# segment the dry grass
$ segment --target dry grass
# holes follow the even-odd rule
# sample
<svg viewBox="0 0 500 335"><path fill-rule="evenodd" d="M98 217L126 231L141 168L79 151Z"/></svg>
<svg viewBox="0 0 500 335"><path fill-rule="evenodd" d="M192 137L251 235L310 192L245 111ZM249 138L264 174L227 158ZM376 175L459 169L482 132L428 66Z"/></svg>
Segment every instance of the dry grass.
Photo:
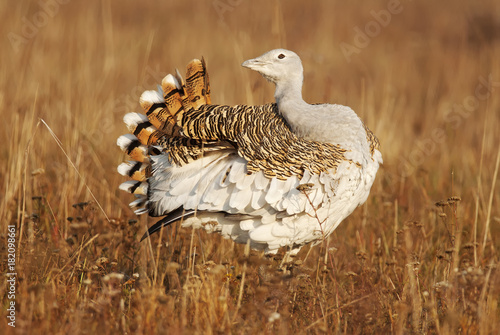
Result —
<svg viewBox="0 0 500 335"><path fill-rule="evenodd" d="M499 168L500 86L500 6L497 1L403 1L401 11L347 62L339 46L342 42L354 45L355 30L374 20L370 11L378 12L395 1L319 1L313 6L300 1L147 1L142 2L105 0L98 2L69 1L44 19L39 1L1 2L0 33L6 38L1 52L0 99L2 117L0 183L3 194L0 206L2 273L7 273L8 224L16 225L16 331L23 333L248 333L379 333L492 334L500 328L500 276L497 270L500 247L500 186L496 182ZM277 271L279 259L269 259L215 235L169 227L151 240L139 243L138 238L153 220L135 217L127 207L130 197L116 190L122 179L114 170L123 158L114 140L126 130L120 120L125 112L139 110L138 97L176 67L182 68L191 58L205 56L211 74L213 101L222 104L271 102L274 89L257 75L239 67L242 61L281 45L300 53L306 69L304 95L309 102L335 102L352 106L380 139L385 161L366 204L349 217L322 246L304 247L288 271ZM8 289L6 277L0 283L2 327L7 334L15 331L7 325ZM9 46L8 33L27 36L25 43ZM66 157L40 118L52 128L72 163Z"/></svg>

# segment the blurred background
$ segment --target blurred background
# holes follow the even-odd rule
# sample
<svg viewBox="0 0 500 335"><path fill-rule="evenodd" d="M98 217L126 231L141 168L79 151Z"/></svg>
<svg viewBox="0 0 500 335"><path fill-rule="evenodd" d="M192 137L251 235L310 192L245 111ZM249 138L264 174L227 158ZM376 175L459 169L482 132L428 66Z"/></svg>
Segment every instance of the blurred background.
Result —
<svg viewBox="0 0 500 335"><path fill-rule="evenodd" d="M0 79L3 87L0 98L5 119L4 144L1 154L8 163L22 151L12 148L29 140L28 134L17 130L24 121L43 118L59 137L64 147L74 157L80 157L84 175L89 166L99 172L87 175L88 182L107 191L114 189L120 178L109 170L121 160L120 152L114 148L114 139L126 130L120 119L126 112L139 110L138 99L143 90L154 88L164 75L178 68L182 70L190 59L205 56L211 76L213 101L220 104L259 104L272 101L274 88L258 75L240 67L243 61L278 47L291 49L301 56L305 70L304 97L306 101L346 104L352 107L381 140L386 170L395 178L402 175L410 178L418 171L433 171L434 180L427 192L443 191L443 183L449 183L453 171L457 187L475 184L480 159L494 160L498 143L498 93L500 80L498 54L500 33L499 4L494 1L442 1L438 3L415 1L377 1L348 3L332 1L318 1L306 6L300 2L226 0L197 2L144 1L140 5L133 1L100 1L94 2L45 0L2 3L2 34L5 38L1 54L3 69ZM43 168L50 177L70 184L74 172L44 128L38 132L29 160L30 168ZM85 190L71 187L58 201L64 201L67 192L72 202L83 198ZM107 210L114 210L116 198L105 201ZM477 85L489 86L478 91L482 98L475 96Z"/></svg>
<svg viewBox="0 0 500 335"><path fill-rule="evenodd" d="M4 1L0 3L0 35L4 37L0 56L0 111L2 118L0 184L3 193L0 210L3 225L14 223L23 228L27 241L36 241L38 228L50 247L57 250L72 233L71 222L65 219L76 214L72 204L91 201L102 207L93 214L107 231L105 216L118 220L137 219L127 207L132 198L116 189L124 179L116 171L116 166L125 158L115 143L116 138L127 131L121 119L126 112L140 111L138 100L143 90L154 89L164 76L177 68L182 72L192 58L205 58L210 76L213 102L217 104L263 104L273 100L274 87L257 74L241 67L242 62L275 48L288 48L300 55L305 71L303 97L310 103L328 102L349 105L381 141L384 165L379 172L367 204L348 218L333 237L334 244L348 254L359 242L367 248L386 229L392 234L407 221L421 221L432 226L435 202L453 196L461 196L462 202L457 217L467 229L464 240L472 241L474 226L480 248L475 264L498 259L500 210L497 178L500 137L500 5L496 0L466 1L304 1L224 0L202 1L115 1L42 0L38 1ZM34 225L33 213L44 218ZM209 236L207 241L218 243L218 236ZM425 247L440 249L435 241ZM148 220L141 218L142 230Z"/></svg>

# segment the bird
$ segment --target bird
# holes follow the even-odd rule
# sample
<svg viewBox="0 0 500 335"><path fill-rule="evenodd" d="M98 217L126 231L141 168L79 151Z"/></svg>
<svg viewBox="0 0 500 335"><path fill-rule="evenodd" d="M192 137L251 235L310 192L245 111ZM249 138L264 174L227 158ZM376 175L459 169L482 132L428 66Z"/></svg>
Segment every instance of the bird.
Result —
<svg viewBox="0 0 500 335"><path fill-rule="evenodd" d="M164 217L149 228L142 239L177 221L181 221L181 227L202 228L209 232L218 232L224 237L271 255L284 248L289 255L295 256L305 244L317 245L326 239L355 209L366 201L378 170L383 161L379 141L351 108L337 104L309 104L302 99L303 69L301 58L294 52L284 49L275 49L242 63L243 67L258 72L267 80L275 85L274 102L261 105L219 105L211 103L209 78L204 59L193 59L187 66L185 82L178 71L165 77L156 90L144 91L139 102L145 113L128 113L123 117L130 133L118 137L117 144L131 159L119 165L117 172L132 179L121 184L119 188L136 196L130 206L138 215L147 213L152 217Z"/></svg>

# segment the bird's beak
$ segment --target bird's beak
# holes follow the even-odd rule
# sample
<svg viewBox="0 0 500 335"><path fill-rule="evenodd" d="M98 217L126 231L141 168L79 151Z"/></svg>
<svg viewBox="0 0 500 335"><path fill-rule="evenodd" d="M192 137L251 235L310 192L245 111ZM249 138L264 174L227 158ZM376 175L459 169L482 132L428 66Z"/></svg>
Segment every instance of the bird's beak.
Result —
<svg viewBox="0 0 500 335"><path fill-rule="evenodd" d="M251 59L246 61L241 64L242 66L248 68L252 70L258 71L265 67L267 64L268 66L268 62L260 60L259 58L254 58L256 59Z"/></svg>

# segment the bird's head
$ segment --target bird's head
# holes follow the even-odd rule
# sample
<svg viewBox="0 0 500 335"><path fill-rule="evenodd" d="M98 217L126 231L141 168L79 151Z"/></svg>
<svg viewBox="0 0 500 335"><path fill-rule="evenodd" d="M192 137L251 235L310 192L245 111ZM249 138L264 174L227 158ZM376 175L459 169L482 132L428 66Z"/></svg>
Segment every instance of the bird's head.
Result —
<svg viewBox="0 0 500 335"><path fill-rule="evenodd" d="M277 85L283 81L298 80L302 83L303 75L303 69L301 61L298 55L291 51L284 49L274 49L256 58L248 60L242 63L242 66L251 69L260 73L263 77Z"/></svg>

